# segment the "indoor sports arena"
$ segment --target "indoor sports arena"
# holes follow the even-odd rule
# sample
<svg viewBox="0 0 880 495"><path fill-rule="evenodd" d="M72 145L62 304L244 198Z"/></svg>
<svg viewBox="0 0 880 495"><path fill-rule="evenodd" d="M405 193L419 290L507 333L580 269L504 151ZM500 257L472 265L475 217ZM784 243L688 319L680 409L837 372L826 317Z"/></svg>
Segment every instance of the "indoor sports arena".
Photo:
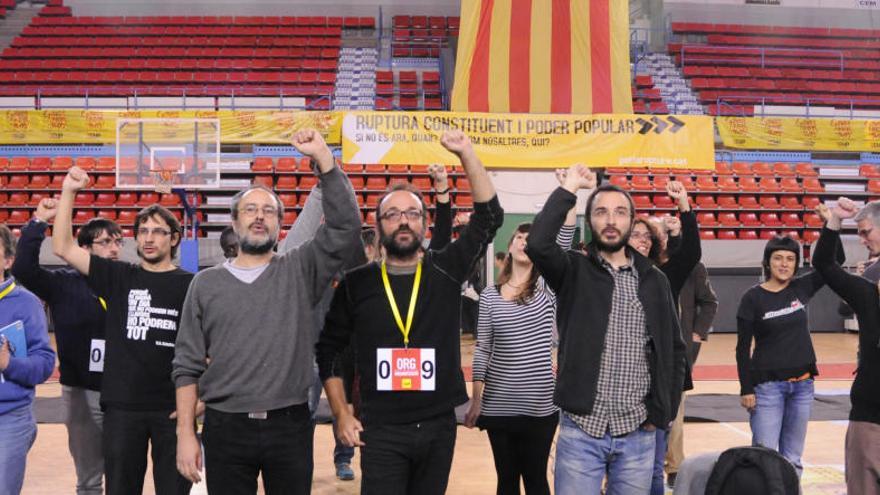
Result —
<svg viewBox="0 0 880 495"><path fill-rule="evenodd" d="M728 494L880 495L880 2L867 0L192 0L0 0L0 495L373 494L681 495Z"/></svg>

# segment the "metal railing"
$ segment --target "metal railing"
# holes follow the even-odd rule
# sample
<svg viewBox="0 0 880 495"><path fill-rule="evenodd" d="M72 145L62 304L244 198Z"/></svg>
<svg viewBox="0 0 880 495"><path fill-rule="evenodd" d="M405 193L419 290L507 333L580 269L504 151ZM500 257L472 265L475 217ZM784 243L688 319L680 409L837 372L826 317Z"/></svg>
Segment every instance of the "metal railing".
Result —
<svg viewBox="0 0 880 495"><path fill-rule="evenodd" d="M789 113L781 114L768 112L766 106L783 106L787 104L804 107L805 111L802 117L823 118L842 118L842 115L833 115L811 114L811 109L816 107L827 108L831 106L839 110L842 108L848 110L846 118L851 119L856 118L854 111L869 107L876 108L880 114L880 99L835 97L829 96L812 97L796 96L785 96L763 97L751 95L722 95L717 98L715 103L717 115L721 115L721 108L728 108L734 109L746 105L751 105L755 107L760 107L760 111L756 108L753 115L762 117L773 116L798 116ZM741 115L746 116L741 111Z"/></svg>
<svg viewBox="0 0 880 495"><path fill-rule="evenodd" d="M760 55L760 68L766 68L767 58L779 52L804 52L804 56L797 61L788 61L778 60L774 61L773 67L784 66L794 66L836 68L843 72L845 68L844 52L840 50L799 48L780 48L728 45L723 46L702 44L682 44L679 50L680 62L683 69L689 60L692 64L696 62L709 62L716 66L723 61L708 55L692 55L688 59L685 52L689 49L710 49L718 53L733 52L744 57ZM808 63L804 62L803 58L809 58L809 54L831 54L838 60L827 64L815 59ZM754 52L753 54L742 53L743 50Z"/></svg>

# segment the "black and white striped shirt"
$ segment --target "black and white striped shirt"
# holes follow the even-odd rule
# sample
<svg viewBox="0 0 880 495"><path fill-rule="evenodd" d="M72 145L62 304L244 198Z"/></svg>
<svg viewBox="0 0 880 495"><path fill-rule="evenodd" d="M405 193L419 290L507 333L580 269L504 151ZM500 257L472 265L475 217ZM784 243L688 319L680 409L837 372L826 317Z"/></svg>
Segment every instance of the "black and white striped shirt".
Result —
<svg viewBox="0 0 880 495"><path fill-rule="evenodd" d="M500 287L493 285L486 287L481 294L476 345L473 362L473 381L484 381L481 410L483 416L522 416L543 417L553 414L558 410L553 403L555 377L552 366L552 349L556 324L556 296L540 276L535 293L526 304L518 304L514 301L505 300L500 293ZM574 226L563 226L556 241L562 246L569 247L574 235Z"/></svg>

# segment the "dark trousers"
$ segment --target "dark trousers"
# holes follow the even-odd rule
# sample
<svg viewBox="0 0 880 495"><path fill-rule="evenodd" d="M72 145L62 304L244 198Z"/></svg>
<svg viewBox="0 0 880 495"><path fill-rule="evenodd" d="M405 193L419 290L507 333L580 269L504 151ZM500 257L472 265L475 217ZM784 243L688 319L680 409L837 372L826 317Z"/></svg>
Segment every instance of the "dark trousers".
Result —
<svg viewBox="0 0 880 495"><path fill-rule="evenodd" d="M550 495L550 490L547 478L547 465L552 442L558 423L558 413L551 416L528 418L521 417L513 418L509 425L501 427L491 427L487 429L493 453L498 480L497 495L520 494L520 479L522 479L526 495Z"/></svg>
<svg viewBox="0 0 880 495"><path fill-rule="evenodd" d="M172 411L137 411L120 409L111 406L105 409L103 423L103 452L105 463L106 491L107 495L140 495L143 491L144 476L146 472L148 446L151 447L154 486L157 494L173 494L184 495L190 493L191 483L178 473L176 465L176 420L168 418Z"/></svg>
<svg viewBox="0 0 880 495"><path fill-rule="evenodd" d="M366 426L361 438L365 445L361 447L362 495L392 495L401 494L422 495L445 494L453 456L457 430L455 414L451 411L440 416L415 423Z"/></svg>
<svg viewBox="0 0 880 495"><path fill-rule="evenodd" d="M309 494L311 490L313 467L313 425L307 403L268 412L266 419L252 419L245 413L226 413L207 407L203 430L203 441L205 449L205 464L208 492L213 495L234 494L256 494L258 474L262 473L266 494Z"/></svg>

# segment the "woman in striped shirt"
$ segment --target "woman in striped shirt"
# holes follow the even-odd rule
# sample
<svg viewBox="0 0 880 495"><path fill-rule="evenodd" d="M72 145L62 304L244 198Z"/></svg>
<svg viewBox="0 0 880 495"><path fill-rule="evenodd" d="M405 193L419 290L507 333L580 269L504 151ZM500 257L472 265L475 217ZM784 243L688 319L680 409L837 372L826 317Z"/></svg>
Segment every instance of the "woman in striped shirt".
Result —
<svg viewBox="0 0 880 495"><path fill-rule="evenodd" d="M497 494L519 494L521 477L527 494L550 494L546 473L549 454L558 419L558 410L553 403L555 377L552 359L552 350L556 325L556 299L524 251L530 223L518 226L508 244L508 252L496 285L487 287L481 294L478 327L478 336L473 365L473 398L464 422L467 427L477 426L488 431L498 478ZM560 245L569 248L574 235L576 214L572 208L557 239Z"/></svg>

